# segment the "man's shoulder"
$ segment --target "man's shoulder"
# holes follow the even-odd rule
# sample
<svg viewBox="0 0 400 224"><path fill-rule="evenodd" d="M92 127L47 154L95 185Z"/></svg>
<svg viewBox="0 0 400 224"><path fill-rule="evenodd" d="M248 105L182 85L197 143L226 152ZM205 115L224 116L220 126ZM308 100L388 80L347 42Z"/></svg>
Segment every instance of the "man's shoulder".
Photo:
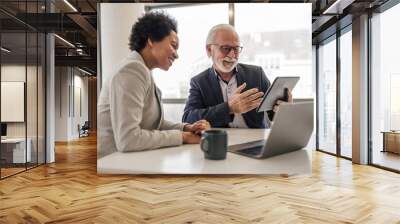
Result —
<svg viewBox="0 0 400 224"><path fill-rule="evenodd" d="M238 64L238 75L241 79L242 81L255 84L259 84L261 80L266 80L267 83L269 82L267 77L261 66L252 65L246 64L240 64L242 63ZM268 89L268 84L267 85L266 89L267 87Z"/></svg>
<svg viewBox="0 0 400 224"><path fill-rule="evenodd" d="M207 78L207 77L209 73L209 69L211 68L208 68L206 69L193 77L192 78L193 81L199 81L204 79Z"/></svg>

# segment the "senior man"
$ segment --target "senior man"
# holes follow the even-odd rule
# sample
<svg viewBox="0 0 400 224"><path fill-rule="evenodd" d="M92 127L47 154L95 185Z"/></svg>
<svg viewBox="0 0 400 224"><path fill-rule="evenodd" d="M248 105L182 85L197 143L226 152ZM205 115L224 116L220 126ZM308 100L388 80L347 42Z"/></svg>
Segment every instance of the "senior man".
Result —
<svg viewBox="0 0 400 224"><path fill-rule="evenodd" d="M238 59L243 47L241 46L238 34L232 26L228 24L220 24L211 28L208 34L206 42L206 48L207 54L212 60L212 67L205 70L191 79L189 96L184 110L183 121L190 123L204 119L210 122L212 127L253 128L265 128L269 126L269 121L272 121L274 113L279 109L279 104L284 103L283 99L277 101L273 111L269 111L266 113L259 113L255 110L261 102L263 95L270 86L270 82L261 67L257 66L238 63ZM286 91L286 101L292 102L290 91Z"/></svg>

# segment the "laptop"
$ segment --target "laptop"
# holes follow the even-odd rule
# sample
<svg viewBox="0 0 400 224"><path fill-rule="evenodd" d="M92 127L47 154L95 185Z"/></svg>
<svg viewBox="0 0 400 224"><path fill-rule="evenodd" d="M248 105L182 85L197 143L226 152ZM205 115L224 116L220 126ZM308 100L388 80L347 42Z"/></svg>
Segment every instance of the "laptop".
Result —
<svg viewBox="0 0 400 224"><path fill-rule="evenodd" d="M291 103L285 103L280 105L279 110L275 115L270 131L265 140L249 142L243 144L233 145L228 147L228 151L253 158L266 158L281 154L295 151L304 148L308 143L313 131L314 121L313 110L313 101L303 101L305 102Z"/></svg>

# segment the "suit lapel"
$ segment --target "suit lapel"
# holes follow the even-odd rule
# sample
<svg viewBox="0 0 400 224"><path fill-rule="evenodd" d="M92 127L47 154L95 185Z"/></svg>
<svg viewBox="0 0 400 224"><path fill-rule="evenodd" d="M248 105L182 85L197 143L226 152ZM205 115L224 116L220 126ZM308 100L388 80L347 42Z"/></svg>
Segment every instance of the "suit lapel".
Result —
<svg viewBox="0 0 400 224"><path fill-rule="evenodd" d="M159 102L160 108L161 116L163 116L163 110L161 98L161 91L155 84L155 91L157 98L158 104Z"/></svg>
<svg viewBox="0 0 400 224"><path fill-rule="evenodd" d="M245 82L245 78L242 76L246 75L243 73L243 69L241 68L240 64L237 64L237 71L236 76L237 86L239 87L241 85ZM248 89L248 85L245 89L246 90Z"/></svg>
<svg viewBox="0 0 400 224"><path fill-rule="evenodd" d="M218 104L224 102L221 88L217 77L213 70L212 66L210 69L209 67L208 75L209 83L211 84L211 88L213 91L215 97L212 97L216 99L217 103Z"/></svg>
<svg viewBox="0 0 400 224"><path fill-rule="evenodd" d="M162 96L161 95L161 91L155 84L153 80L154 89L157 100L159 106L160 118L158 124L158 128L156 129L160 129L163 117L163 106L161 100Z"/></svg>

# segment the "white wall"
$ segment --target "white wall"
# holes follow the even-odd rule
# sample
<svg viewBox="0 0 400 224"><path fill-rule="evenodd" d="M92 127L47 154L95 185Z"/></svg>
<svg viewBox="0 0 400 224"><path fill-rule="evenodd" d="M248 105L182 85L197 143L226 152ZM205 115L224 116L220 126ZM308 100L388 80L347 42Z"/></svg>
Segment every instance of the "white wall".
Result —
<svg viewBox="0 0 400 224"><path fill-rule="evenodd" d="M81 88L81 99L82 109L81 107L82 112L82 116L80 116L80 122L83 123L86 121L88 121L88 103L89 105L88 96L88 77L86 76L75 75L75 86L76 86Z"/></svg>
<svg viewBox="0 0 400 224"><path fill-rule="evenodd" d="M68 124L67 126L68 110L68 87L69 83L68 78L68 67L56 67L55 70L55 127L55 141L65 141L69 138L67 138L67 132Z"/></svg>
<svg viewBox="0 0 400 224"><path fill-rule="evenodd" d="M44 76L41 65L37 67L29 65L27 66L19 64L5 64L1 66L1 71L2 81L16 82L24 82L26 87L26 100L22 99L22 104L20 108L13 108L9 106L8 107L3 105L1 108L2 112L13 113L18 113L14 110L21 110L19 111L24 117L25 111L27 117L22 119L22 122L7 122L7 137L13 138L15 137L19 138L27 136L31 141L31 146L30 144L32 160L36 162L36 158L39 159L38 163L43 163L45 158L44 154L45 141L44 136L45 132L44 128L45 124L44 107L45 93L43 80ZM20 95L24 93L24 90L19 90ZM7 98L7 95L2 95L3 97ZM2 94L4 94L4 89L2 89Z"/></svg>
<svg viewBox="0 0 400 224"><path fill-rule="evenodd" d="M78 124L83 125L88 119L88 77L83 75L79 70L68 67L56 67L55 98L55 141L67 141L79 138L78 137ZM79 104L81 107L81 114L79 110Z"/></svg>
<svg viewBox="0 0 400 224"><path fill-rule="evenodd" d="M130 52L128 44L129 42L129 37L133 23L138 19L138 15L142 15L144 12L144 3L100 3L100 44L102 45L97 47L101 50L101 61L100 68L97 70L101 72L99 75L102 84L110 74L112 74L118 65Z"/></svg>
<svg viewBox="0 0 400 224"><path fill-rule="evenodd" d="M25 67L25 65L3 65L1 68L1 81L9 81L14 82L12 81L25 82L26 84L26 71L28 76L36 75L36 67L30 66ZM26 122L8 122L7 133L7 137L25 137L25 130ZM36 118L37 120L36 114L32 113L32 107L31 110L27 109L27 118L29 123L28 126L28 137L31 132L30 130L32 129L36 130L36 125L31 123L34 121L36 124ZM28 107L31 102L35 102L35 104L30 106L37 108L36 101L36 89L26 89L33 91L28 91L27 95L28 97L27 101ZM33 82L29 76L28 78L30 83L31 86ZM6 110L10 108L1 108L1 110ZM34 85L36 85L36 81L34 81Z"/></svg>
<svg viewBox="0 0 400 224"><path fill-rule="evenodd" d="M71 97L75 100L74 101L70 106L74 105L73 110L74 110L72 114L71 126L72 128L70 134L71 138L77 138L79 137L78 128L78 123L81 127L83 125L85 121L88 121L88 77L86 76L81 76L82 72L77 74L77 70L75 70L74 81L73 86L74 84L74 91L75 92L71 93L75 95ZM79 94L78 92L79 90L80 92ZM79 96L80 93L80 97Z"/></svg>
<svg viewBox="0 0 400 224"><path fill-rule="evenodd" d="M1 81L4 82L25 82L26 84L26 70L31 75L34 71L36 75L36 69L35 71L33 66L29 66L25 67L25 65L2 65L1 70ZM8 128L8 132L12 132L14 133L10 136L19 137L25 136L25 126L24 122L13 122L11 123L10 123ZM6 110L9 108L1 108L1 110ZM24 110L24 108L21 109ZM2 98L4 97L3 95Z"/></svg>

